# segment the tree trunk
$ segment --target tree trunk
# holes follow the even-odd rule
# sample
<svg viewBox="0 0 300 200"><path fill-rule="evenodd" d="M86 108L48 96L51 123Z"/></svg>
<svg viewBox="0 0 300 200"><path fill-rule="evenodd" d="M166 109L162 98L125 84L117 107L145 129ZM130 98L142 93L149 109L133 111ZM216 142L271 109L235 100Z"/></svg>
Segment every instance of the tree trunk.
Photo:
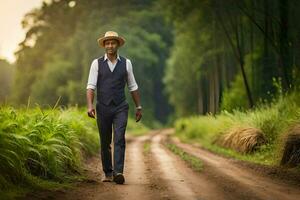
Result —
<svg viewBox="0 0 300 200"><path fill-rule="evenodd" d="M285 92L289 90L291 82L290 81L291 75L290 71L291 65L290 52L289 48L288 33L289 29L288 24L288 18L289 12L288 14L289 6L289 1L283 0L279 0L280 16L280 26L279 41L279 45L281 70L283 82L283 92Z"/></svg>

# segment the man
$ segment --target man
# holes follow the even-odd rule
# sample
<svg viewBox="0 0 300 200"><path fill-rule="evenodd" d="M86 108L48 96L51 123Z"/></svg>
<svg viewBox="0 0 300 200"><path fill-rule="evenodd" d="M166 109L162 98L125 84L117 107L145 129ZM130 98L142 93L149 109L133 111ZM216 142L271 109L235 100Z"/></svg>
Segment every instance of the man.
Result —
<svg viewBox="0 0 300 200"><path fill-rule="evenodd" d="M111 31L107 31L104 36L98 39L99 46L105 48L105 55L93 61L91 65L87 87L87 94L88 116L94 118L96 117L100 136L101 150L101 158L104 175L102 179L103 182L109 182L113 181L119 184L123 184L125 180L123 173L125 152L125 132L127 124L128 112L129 107L125 97L125 91L124 91L126 83L136 106L136 123L142 118L142 108L140 102L140 98L137 84L134 77L131 61L118 55L118 48L125 44L125 38L118 36L118 33ZM114 149L113 162L112 159L111 150L112 128L114 133ZM96 113L93 105L94 93L95 89L97 93Z"/></svg>

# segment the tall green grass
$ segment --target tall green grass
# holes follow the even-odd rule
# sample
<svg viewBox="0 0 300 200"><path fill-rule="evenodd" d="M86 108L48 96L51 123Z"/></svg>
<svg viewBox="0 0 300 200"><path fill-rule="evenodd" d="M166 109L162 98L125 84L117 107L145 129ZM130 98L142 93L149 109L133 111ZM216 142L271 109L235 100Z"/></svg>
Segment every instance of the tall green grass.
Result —
<svg viewBox="0 0 300 200"><path fill-rule="evenodd" d="M9 195L14 197L13 190L17 188L21 189L28 188L47 188L56 187L60 184L83 178L83 159L89 156L98 155L100 142L97 124L95 120L87 116L85 108L72 107L67 109L55 108L42 109L38 107L32 109L24 108L15 109L9 106L0 106L0 199L10 199ZM133 119L129 119L128 124L127 131L137 135L143 134L149 130L141 123L136 123Z"/></svg>
<svg viewBox="0 0 300 200"><path fill-rule="evenodd" d="M232 112L222 111L219 115L195 116L187 118L183 118L176 121L175 124L176 135L183 140L187 142L196 142L201 143L204 147L217 152L242 159L260 163L273 165L278 163L282 148L282 140L287 129L292 125L300 122L300 95L297 93L292 93L284 97L281 97L272 103L267 105L258 105L254 110L242 111L236 110ZM250 155L243 155L228 149L217 146L213 144L213 141L225 133L231 128L236 127L250 127L248 126L257 128L263 131L267 140L267 144L263 145L258 151Z"/></svg>
<svg viewBox="0 0 300 200"><path fill-rule="evenodd" d="M64 109L51 109L43 110L38 107L34 109L17 109L7 106L0 106L0 190L5 190L15 186L21 187L27 185L36 186L40 184L45 180L49 180L57 182L67 182L73 175L82 175L82 166L83 156L97 154L99 147L99 137L95 122L87 118L85 112L77 108Z"/></svg>

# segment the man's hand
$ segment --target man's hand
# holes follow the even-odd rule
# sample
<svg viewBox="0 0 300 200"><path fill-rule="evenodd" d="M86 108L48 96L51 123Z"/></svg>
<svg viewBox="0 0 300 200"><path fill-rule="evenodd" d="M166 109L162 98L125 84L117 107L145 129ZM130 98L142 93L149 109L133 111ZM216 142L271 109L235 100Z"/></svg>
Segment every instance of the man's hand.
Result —
<svg viewBox="0 0 300 200"><path fill-rule="evenodd" d="M142 116L142 110L141 109L137 109L136 112L136 122L139 122L141 120Z"/></svg>
<svg viewBox="0 0 300 200"><path fill-rule="evenodd" d="M136 109L136 122L139 122L142 117L142 108L140 102L140 98L138 90L134 90L136 91L132 91L131 94L135 104L137 106Z"/></svg>
<svg viewBox="0 0 300 200"><path fill-rule="evenodd" d="M95 118L95 110L92 106L91 108L89 108L87 113L89 117L94 118Z"/></svg>
<svg viewBox="0 0 300 200"><path fill-rule="evenodd" d="M88 111L87 113L89 117L94 118L95 118L95 110L93 104L94 94L94 90L92 89L87 89L87 103Z"/></svg>

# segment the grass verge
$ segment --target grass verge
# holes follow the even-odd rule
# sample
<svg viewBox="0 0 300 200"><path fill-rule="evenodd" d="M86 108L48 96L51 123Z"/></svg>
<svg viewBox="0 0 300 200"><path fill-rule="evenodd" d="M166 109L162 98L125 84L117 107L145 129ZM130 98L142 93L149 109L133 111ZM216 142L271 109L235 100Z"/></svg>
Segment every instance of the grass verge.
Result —
<svg viewBox="0 0 300 200"><path fill-rule="evenodd" d="M300 123L300 107L299 94L293 93L288 96L282 97L277 101L269 105L259 105L256 109L245 111L236 110L230 113L224 110L219 115L193 116L191 117L178 119L175 123L175 134L181 141L189 143L197 143L207 149L220 154L255 163L266 165L279 165L281 158L284 145L284 139L286 136L286 131L295 124ZM266 139L266 143L259 147L255 152L246 154L247 153L239 153L233 150L216 145L214 142L219 138L225 134L231 129L237 127L251 127L256 128L262 131Z"/></svg>
<svg viewBox="0 0 300 200"><path fill-rule="evenodd" d="M146 156L147 155L150 153L151 148L151 144L149 140L146 140L143 145L143 152Z"/></svg>
<svg viewBox="0 0 300 200"><path fill-rule="evenodd" d="M201 172L203 168L203 164L202 161L195 157L196 156L191 155L184 151L180 148L174 144L170 143L171 142L167 142L163 144L172 152L176 155L178 156L183 160L193 169L198 172Z"/></svg>

